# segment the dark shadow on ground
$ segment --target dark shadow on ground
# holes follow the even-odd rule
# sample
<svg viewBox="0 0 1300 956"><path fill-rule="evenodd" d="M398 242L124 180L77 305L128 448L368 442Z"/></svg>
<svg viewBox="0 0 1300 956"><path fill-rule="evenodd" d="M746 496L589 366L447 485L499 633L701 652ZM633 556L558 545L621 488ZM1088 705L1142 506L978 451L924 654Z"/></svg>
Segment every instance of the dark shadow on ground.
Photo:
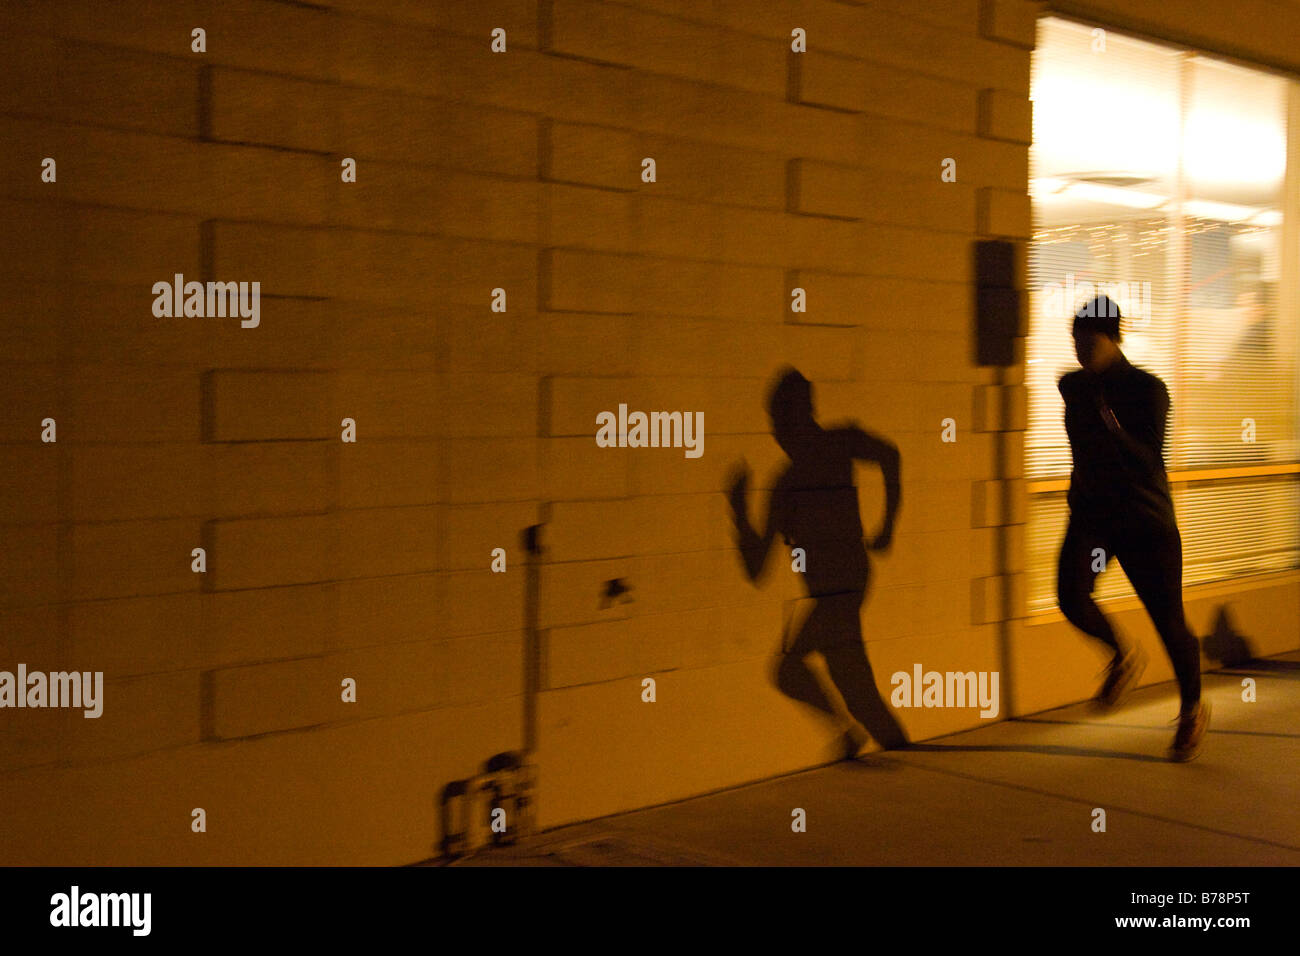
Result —
<svg viewBox="0 0 1300 956"><path fill-rule="evenodd" d="M1036 745L1020 744L998 745L952 745L930 744L910 744L900 752L1000 752L1038 754L1053 756L1125 759L1143 762L1168 763L1167 758L1146 754L1053 745Z"/></svg>
<svg viewBox="0 0 1300 956"><path fill-rule="evenodd" d="M1235 676L1242 667L1271 676L1300 676L1300 661L1285 661L1257 658L1255 645L1249 637L1239 632L1232 620L1228 605L1224 603L1219 608L1213 629L1204 639L1202 647L1207 658L1221 665L1224 670L1231 670Z"/></svg>

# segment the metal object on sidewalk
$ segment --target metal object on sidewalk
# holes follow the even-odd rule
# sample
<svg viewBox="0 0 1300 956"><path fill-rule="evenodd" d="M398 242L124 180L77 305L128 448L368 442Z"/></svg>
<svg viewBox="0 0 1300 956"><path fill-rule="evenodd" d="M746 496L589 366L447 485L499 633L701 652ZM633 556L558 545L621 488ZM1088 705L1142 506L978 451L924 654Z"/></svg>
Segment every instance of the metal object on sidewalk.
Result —
<svg viewBox="0 0 1300 956"><path fill-rule="evenodd" d="M495 755L487 761L483 777L485 795L489 798L488 819L492 819L499 808L505 813L505 828L502 832L493 826L490 838L493 845L512 845L533 830L533 795L536 779L536 767L526 763L522 754L511 751Z"/></svg>

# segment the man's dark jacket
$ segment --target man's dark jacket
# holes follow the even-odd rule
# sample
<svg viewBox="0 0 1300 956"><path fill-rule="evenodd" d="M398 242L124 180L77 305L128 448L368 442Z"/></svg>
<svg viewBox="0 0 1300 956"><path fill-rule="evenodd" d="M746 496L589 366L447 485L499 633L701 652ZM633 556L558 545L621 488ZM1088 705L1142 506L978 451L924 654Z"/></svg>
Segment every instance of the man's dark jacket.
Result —
<svg viewBox="0 0 1300 956"><path fill-rule="evenodd" d="M1175 514L1162 452L1171 400L1162 379L1131 364L1122 354L1100 374L1081 369L1061 375L1057 386L1065 402L1065 424L1072 451L1073 467L1068 497L1071 512L1080 517L1125 522L1151 521L1175 526ZM1101 414L1103 401L1112 410L1120 428L1112 432Z"/></svg>

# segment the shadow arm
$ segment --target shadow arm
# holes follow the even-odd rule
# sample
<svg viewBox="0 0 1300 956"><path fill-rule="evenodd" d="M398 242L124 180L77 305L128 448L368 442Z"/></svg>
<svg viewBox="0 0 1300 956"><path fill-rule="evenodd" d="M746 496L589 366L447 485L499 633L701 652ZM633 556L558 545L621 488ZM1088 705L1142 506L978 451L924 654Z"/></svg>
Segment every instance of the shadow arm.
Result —
<svg viewBox="0 0 1300 956"><path fill-rule="evenodd" d="M737 544L747 576L752 581L756 581L761 574L776 534L772 511L770 507L766 529L760 534L749 522L744 506L733 508L733 514L737 535Z"/></svg>
<svg viewBox="0 0 1300 956"><path fill-rule="evenodd" d="M858 429L854 435L851 453L855 460L874 462L881 468L886 490L885 511L881 533L872 547L885 547L890 542L901 502L901 455L896 445L883 437Z"/></svg>

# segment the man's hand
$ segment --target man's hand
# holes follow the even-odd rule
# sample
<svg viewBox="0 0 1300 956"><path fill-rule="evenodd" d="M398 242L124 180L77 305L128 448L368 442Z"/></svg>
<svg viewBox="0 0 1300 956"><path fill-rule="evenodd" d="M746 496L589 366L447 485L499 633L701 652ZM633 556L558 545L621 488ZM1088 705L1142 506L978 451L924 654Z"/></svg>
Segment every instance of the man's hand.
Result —
<svg viewBox="0 0 1300 956"><path fill-rule="evenodd" d="M1103 421L1111 432L1116 434L1123 431L1113 411L1103 398L1099 398L1099 411Z"/></svg>
<svg viewBox="0 0 1300 956"><path fill-rule="evenodd" d="M1099 381L1091 380L1087 392L1092 402L1097 409L1100 416L1107 429L1113 434L1121 433L1122 429L1115 414L1107 402Z"/></svg>
<svg viewBox="0 0 1300 956"><path fill-rule="evenodd" d="M1163 463L1158 453L1154 453L1121 426L1113 410L1099 393L1097 400L1099 413L1108 430L1114 437L1119 447L1131 458L1140 463L1144 468L1156 471L1163 469Z"/></svg>

